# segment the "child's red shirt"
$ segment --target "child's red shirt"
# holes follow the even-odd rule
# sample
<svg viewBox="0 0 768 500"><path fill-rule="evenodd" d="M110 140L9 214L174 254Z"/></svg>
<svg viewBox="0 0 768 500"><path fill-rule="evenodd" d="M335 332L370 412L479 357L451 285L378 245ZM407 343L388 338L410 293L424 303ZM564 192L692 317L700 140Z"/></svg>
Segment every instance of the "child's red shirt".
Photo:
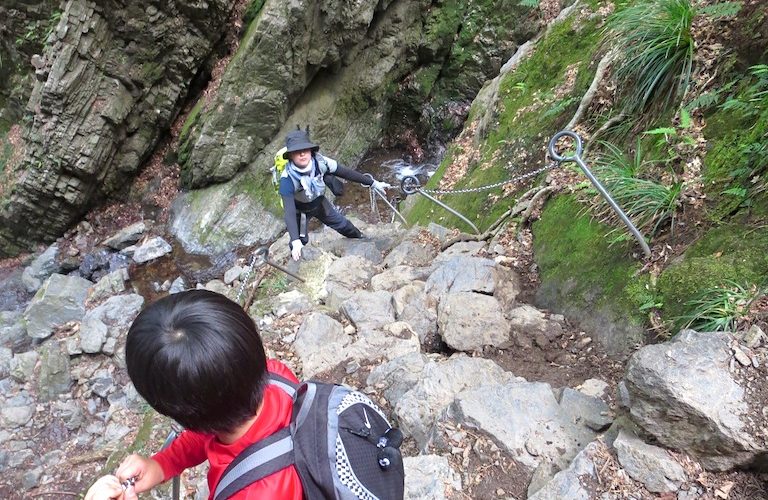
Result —
<svg viewBox="0 0 768 500"><path fill-rule="evenodd" d="M207 459L209 463L208 482L210 492L209 499L213 499L215 489L226 468L244 448L289 425L292 412L292 398L279 388L268 384L264 394L262 409L256 420L247 432L234 443L224 444L218 441L214 435L188 431L183 431L168 447L151 457L160 464L164 473L164 481L180 474L183 470L200 464ZM303 492L299 477L294 467L291 466L254 483L235 494L232 500L257 500L273 498L284 500L302 500ZM297 378L285 365L276 360L267 360L267 370L298 383Z"/></svg>

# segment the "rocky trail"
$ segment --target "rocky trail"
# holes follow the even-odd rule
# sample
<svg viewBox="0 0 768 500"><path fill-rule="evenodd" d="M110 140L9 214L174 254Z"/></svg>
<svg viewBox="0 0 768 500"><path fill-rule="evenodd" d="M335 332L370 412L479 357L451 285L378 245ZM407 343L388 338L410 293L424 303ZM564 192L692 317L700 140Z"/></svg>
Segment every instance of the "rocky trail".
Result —
<svg viewBox="0 0 768 500"><path fill-rule="evenodd" d="M683 332L671 342L643 347L627 361L606 356L590 332L580 331L564 317L528 305L531 281L514 267L524 260L504 235L491 242L459 242L440 252L440 245L453 235L441 226L405 229L393 224L358 223L369 238L349 241L328 230L314 231L302 262L289 261L285 237L271 245L269 257L305 279L302 284L273 269L248 272L248 255L236 256L220 275L199 284L182 275L154 285L153 297L191 287L206 287L244 303L258 275L261 279L248 310L260 328L270 355L284 361L301 377L349 384L363 390L383 406L405 433L406 498L734 498L766 498L765 476L746 472L723 472L765 459L767 424L763 408L767 353L764 334L756 328L740 335ZM161 447L171 424L148 409L130 385L123 363L124 336L131 321L147 301L135 290L146 289L146 270L172 259L172 246L142 222L122 229L86 252L76 254L71 247L89 240L86 226L21 266L4 268L3 288L8 309L0 315L1 452L2 498L78 498L98 474L111 471L128 451L151 453ZM205 465L182 475L184 498L206 499ZM152 497L169 498L169 484Z"/></svg>

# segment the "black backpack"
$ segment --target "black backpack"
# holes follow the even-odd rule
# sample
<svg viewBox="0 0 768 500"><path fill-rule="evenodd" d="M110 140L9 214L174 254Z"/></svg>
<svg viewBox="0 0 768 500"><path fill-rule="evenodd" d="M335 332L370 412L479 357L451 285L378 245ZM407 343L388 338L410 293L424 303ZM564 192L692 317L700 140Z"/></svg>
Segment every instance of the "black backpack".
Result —
<svg viewBox="0 0 768 500"><path fill-rule="evenodd" d="M270 372L270 384L277 386L294 398L291 425L244 449L225 470L215 490L214 500L225 500L252 483L293 464L298 472L306 499L371 500L401 500L404 495L404 470L399 448L403 437L399 430L391 427L381 410L364 394L339 385L316 382L295 383Z"/></svg>

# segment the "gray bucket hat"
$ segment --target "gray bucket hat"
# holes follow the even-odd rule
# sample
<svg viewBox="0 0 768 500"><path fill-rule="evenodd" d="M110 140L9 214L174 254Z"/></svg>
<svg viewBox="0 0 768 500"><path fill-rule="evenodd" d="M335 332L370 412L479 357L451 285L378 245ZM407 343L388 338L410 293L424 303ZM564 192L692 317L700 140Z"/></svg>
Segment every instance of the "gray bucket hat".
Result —
<svg viewBox="0 0 768 500"><path fill-rule="evenodd" d="M315 152L319 150L319 146L311 142L307 131L301 130L293 130L286 135L285 143L286 151L283 155L283 159L288 159L288 154L294 152L309 149Z"/></svg>

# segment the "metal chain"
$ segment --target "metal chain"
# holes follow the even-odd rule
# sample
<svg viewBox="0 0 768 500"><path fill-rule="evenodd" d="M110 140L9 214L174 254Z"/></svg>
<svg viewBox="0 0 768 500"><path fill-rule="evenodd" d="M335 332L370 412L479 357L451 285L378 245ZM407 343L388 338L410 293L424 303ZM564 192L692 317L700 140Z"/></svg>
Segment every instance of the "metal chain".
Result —
<svg viewBox="0 0 768 500"><path fill-rule="evenodd" d="M540 168L514 178L488 185L479 187L451 190L425 189L420 187L420 191L433 194L447 194L470 193L479 192L492 189L498 187L508 184L516 183L534 177L543 172L558 166L560 162L551 162L551 163Z"/></svg>
<svg viewBox="0 0 768 500"><path fill-rule="evenodd" d="M240 300L251 274L252 274L255 265L256 259L256 251L252 255L251 261L248 267L245 277L242 281L237 294L235 301L240 305Z"/></svg>
<svg viewBox="0 0 768 500"><path fill-rule="evenodd" d="M372 187L369 187L370 210L372 215L377 221L381 221L381 218L377 203L376 202L376 196Z"/></svg>

